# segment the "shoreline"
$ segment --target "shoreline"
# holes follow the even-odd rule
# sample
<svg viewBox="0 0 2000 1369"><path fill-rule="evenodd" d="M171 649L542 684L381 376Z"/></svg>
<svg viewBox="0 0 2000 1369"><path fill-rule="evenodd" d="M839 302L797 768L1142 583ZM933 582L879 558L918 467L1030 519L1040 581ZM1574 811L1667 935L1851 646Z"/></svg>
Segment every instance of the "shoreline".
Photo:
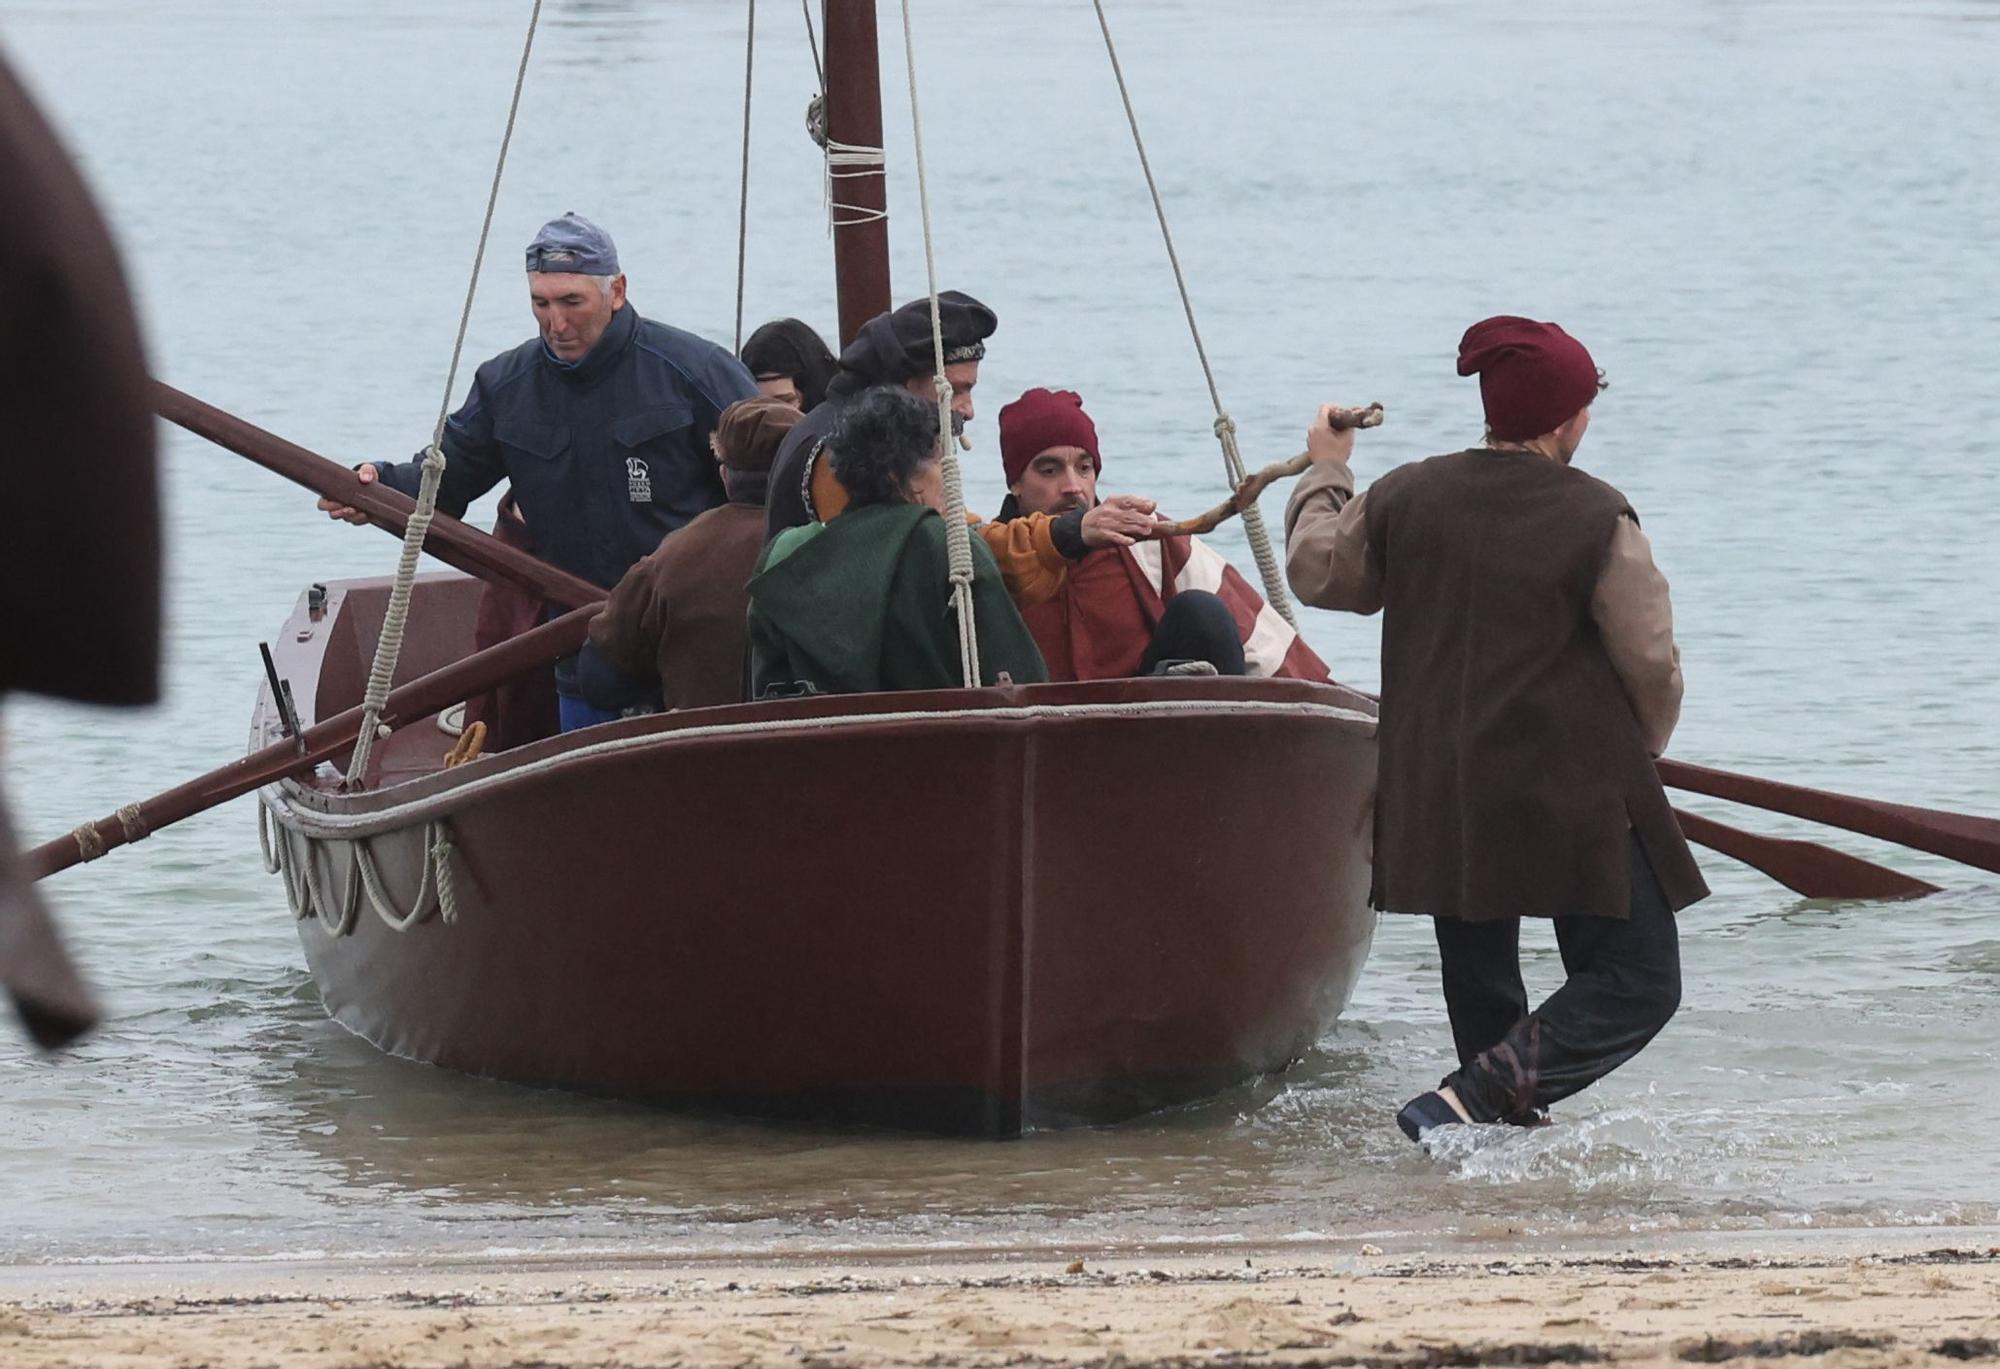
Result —
<svg viewBox="0 0 2000 1369"><path fill-rule="evenodd" d="M779 1254L760 1259L457 1255L366 1260L0 1266L0 1363L17 1367L299 1365L309 1369L705 1364L1112 1365L1236 1362L1413 1369L1475 1364L1622 1363L1676 1365L1784 1358L1821 1360L1845 1368L2000 1361L2000 1231L1949 1227L1691 1234L1672 1239L1589 1242L1590 1249L1389 1249L1330 1241L1312 1250L1268 1245L1190 1254L1021 1251Z"/></svg>

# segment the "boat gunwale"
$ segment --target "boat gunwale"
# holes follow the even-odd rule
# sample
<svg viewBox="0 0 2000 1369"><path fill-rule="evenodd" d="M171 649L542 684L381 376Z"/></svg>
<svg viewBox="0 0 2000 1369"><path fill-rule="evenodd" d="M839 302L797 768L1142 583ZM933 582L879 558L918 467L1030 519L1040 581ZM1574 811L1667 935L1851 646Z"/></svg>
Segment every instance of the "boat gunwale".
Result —
<svg viewBox="0 0 2000 1369"><path fill-rule="evenodd" d="M865 698L906 705L875 710L770 712L784 704L734 705L633 718L549 738L455 768L432 771L382 788L344 793L288 778L260 790L259 798L285 826L324 838L350 838L444 815L478 799L487 790L530 781L543 774L642 750L727 745L749 739L783 739L863 727L891 726L912 732L932 733L1068 722L1233 716L1329 723L1361 740L1372 740L1378 719L1361 709L1298 695L1299 689L1355 700L1346 688L1295 681L1229 680L1230 696L1216 697L1217 680L1196 681L1196 692L1174 687L1166 697L1143 697L1154 690L1129 688L1142 681L1118 680L1050 685L839 696L844 701ZM1074 698L1078 689L1115 694L1109 699ZM970 693L984 701L962 707Z"/></svg>

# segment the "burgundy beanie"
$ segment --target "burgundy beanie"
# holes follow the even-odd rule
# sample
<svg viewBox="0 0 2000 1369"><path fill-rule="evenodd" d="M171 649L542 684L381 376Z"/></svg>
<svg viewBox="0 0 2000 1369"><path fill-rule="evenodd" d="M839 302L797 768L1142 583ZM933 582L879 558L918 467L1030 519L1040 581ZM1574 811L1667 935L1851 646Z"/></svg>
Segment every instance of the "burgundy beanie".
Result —
<svg viewBox="0 0 2000 1369"><path fill-rule="evenodd" d="M1593 402L1599 390L1599 373L1587 349L1556 325L1513 316L1497 316L1474 324L1462 337L1457 364L1459 376L1478 374L1487 427L1492 437L1504 441L1521 441L1551 432Z"/></svg>
<svg viewBox="0 0 2000 1369"><path fill-rule="evenodd" d="M1095 470L1101 474L1102 466L1094 424L1082 407L1080 396L1074 392L1034 388L1002 408L999 414L999 444L1007 484L1015 484L1035 457L1054 447L1077 447L1090 454Z"/></svg>

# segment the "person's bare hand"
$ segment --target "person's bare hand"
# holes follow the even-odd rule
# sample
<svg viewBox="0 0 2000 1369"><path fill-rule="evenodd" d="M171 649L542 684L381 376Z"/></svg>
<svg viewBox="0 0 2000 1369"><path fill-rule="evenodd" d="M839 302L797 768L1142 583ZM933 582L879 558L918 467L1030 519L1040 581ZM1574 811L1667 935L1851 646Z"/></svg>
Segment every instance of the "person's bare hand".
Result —
<svg viewBox="0 0 2000 1369"><path fill-rule="evenodd" d="M1155 521L1156 501L1134 495L1115 495L1106 499L1086 513L1081 521L1081 535L1086 546L1093 548L1129 546L1149 532Z"/></svg>
<svg viewBox="0 0 2000 1369"><path fill-rule="evenodd" d="M1307 454L1314 465L1346 464L1351 458L1355 440L1355 428L1335 429L1329 421L1339 406L1321 405L1314 423L1307 433Z"/></svg>
<svg viewBox="0 0 2000 1369"><path fill-rule="evenodd" d="M317 508L327 513L330 518L358 525L368 524L368 516L355 508L329 498L322 498L317 501ZM357 468L356 473L359 482L364 485L372 483L378 478L374 464L363 464Z"/></svg>

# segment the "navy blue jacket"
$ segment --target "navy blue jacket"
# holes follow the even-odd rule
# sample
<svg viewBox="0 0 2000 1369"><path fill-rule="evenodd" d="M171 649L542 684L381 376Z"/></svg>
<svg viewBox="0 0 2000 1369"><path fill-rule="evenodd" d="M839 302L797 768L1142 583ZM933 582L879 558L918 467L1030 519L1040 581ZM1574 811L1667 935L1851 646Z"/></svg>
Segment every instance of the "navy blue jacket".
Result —
<svg viewBox="0 0 2000 1369"><path fill-rule="evenodd" d="M538 556L608 589L673 530L726 499L709 441L722 408L758 393L753 376L728 351L689 332L641 317L629 302L619 309L593 350L573 365L556 360L538 337L479 366L467 401L448 419L442 444L447 463L436 505L442 512L461 517L471 501L508 479L534 537ZM386 484L414 497L422 474L419 460L377 465L378 477Z"/></svg>

